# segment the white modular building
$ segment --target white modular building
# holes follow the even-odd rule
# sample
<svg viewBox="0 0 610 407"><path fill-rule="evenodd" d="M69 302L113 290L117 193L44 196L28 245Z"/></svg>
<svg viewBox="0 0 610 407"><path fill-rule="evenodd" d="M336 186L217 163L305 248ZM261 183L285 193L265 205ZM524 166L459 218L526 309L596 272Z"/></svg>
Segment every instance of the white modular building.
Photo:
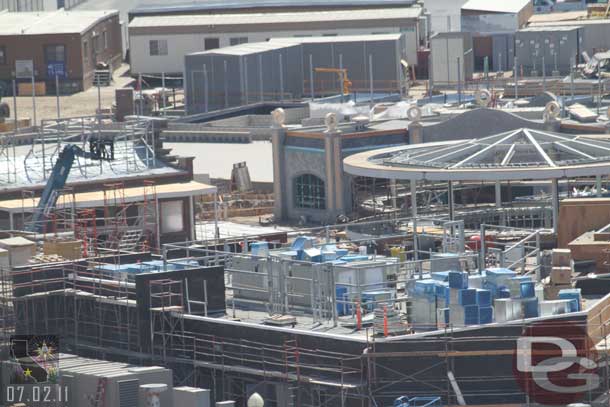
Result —
<svg viewBox="0 0 610 407"><path fill-rule="evenodd" d="M241 14L214 14L147 16L135 17L129 25L129 35L131 58L131 73L136 74L184 74L184 57L188 54L246 43L267 41L272 38L384 34L402 33L405 37L405 54L410 65L417 65L417 51L425 37L425 32L420 29L420 25L424 27L421 7L413 7L298 12L284 12Z"/></svg>

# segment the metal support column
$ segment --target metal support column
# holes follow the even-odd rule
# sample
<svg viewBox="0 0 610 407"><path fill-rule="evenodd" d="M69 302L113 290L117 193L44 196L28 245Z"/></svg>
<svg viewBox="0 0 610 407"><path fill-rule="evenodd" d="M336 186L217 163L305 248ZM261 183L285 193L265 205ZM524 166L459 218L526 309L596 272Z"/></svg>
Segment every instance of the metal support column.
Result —
<svg viewBox="0 0 610 407"><path fill-rule="evenodd" d="M373 72L373 63L372 54L369 54L369 62L368 60L369 68L369 82L370 90L369 88L370 94L370 104L372 108L374 96Z"/></svg>
<svg viewBox="0 0 610 407"><path fill-rule="evenodd" d="M559 212L559 193L558 180L553 178L552 183L552 201L553 223L553 229L556 234L558 230Z"/></svg>
<svg viewBox="0 0 610 407"><path fill-rule="evenodd" d="M411 200L412 224L413 225L414 259L418 260L419 255L418 254L419 244L418 246L417 229L417 182L414 180L410 180Z"/></svg>
<svg viewBox="0 0 610 407"><path fill-rule="evenodd" d="M311 100L315 100L314 89L314 78L313 61L313 57L311 53L309 56L309 68L310 92Z"/></svg>
<svg viewBox="0 0 610 407"><path fill-rule="evenodd" d="M449 218L452 222L455 218L455 211L454 194L453 183L452 181L448 181L448 206Z"/></svg>
<svg viewBox="0 0 610 407"><path fill-rule="evenodd" d="M515 95L514 97L516 101L518 98L518 60L516 56L514 58L514 90Z"/></svg>
<svg viewBox="0 0 610 407"><path fill-rule="evenodd" d="M224 104L225 108L229 108L228 88L228 78L227 80L228 70L227 61L224 61L223 67L224 73L223 77L224 95Z"/></svg>
<svg viewBox="0 0 610 407"><path fill-rule="evenodd" d="M283 56L280 52L279 56L279 60L280 82L280 95L279 100L282 101L284 100L284 75L283 60Z"/></svg>
<svg viewBox="0 0 610 407"><path fill-rule="evenodd" d="M204 92L204 111L207 112L209 111L209 89L208 78L207 67L205 63L203 66Z"/></svg>
<svg viewBox="0 0 610 407"><path fill-rule="evenodd" d="M598 197L602 197L602 180L601 175L597 175L596 178L596 196Z"/></svg>
<svg viewBox="0 0 610 407"><path fill-rule="evenodd" d="M190 237L192 241L196 241L196 221L195 210L196 212L195 202L193 196L189 196L190 214L189 212L190 216L191 230Z"/></svg>

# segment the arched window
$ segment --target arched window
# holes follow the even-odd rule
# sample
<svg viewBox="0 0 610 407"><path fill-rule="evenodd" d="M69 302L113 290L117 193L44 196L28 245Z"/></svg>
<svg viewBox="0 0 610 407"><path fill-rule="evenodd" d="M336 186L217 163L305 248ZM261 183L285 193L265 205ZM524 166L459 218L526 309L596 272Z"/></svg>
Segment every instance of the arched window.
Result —
<svg viewBox="0 0 610 407"><path fill-rule="evenodd" d="M294 186L295 206L299 208L318 209L326 209L325 188L324 181L312 174L305 174L294 178Z"/></svg>

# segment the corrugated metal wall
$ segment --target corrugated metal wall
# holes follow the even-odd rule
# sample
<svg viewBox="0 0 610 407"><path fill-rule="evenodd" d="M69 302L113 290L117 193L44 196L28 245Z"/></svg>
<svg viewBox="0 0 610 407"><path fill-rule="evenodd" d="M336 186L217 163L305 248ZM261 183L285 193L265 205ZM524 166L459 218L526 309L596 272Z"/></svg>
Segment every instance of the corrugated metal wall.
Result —
<svg viewBox="0 0 610 407"><path fill-rule="evenodd" d="M373 87L374 93L399 93L402 75L400 63L401 59L405 59L405 39L404 35L397 40L370 40L341 42L334 38L328 42L304 42L303 44L282 46L278 42L278 48L249 53L245 55L229 55L222 53L208 53L187 55L185 61L185 84L187 112L191 114L265 101L293 100L311 96L310 83L310 55L312 63L311 68L345 68L353 85L352 90L359 93L370 92L370 79L369 56L372 61ZM341 89L341 83L336 73L321 73L313 72L315 96L325 96L339 94ZM205 85L203 69L205 64L209 84Z"/></svg>
<svg viewBox="0 0 610 407"><path fill-rule="evenodd" d="M556 68L562 75L570 73L571 58L579 57L580 51L580 45L583 40L582 28L575 28L568 30L561 29L539 30L532 31L526 30L517 32L515 43L518 65L523 67L523 73L528 76L534 68L534 65L540 76L542 69L542 56L544 59L546 74L550 75Z"/></svg>

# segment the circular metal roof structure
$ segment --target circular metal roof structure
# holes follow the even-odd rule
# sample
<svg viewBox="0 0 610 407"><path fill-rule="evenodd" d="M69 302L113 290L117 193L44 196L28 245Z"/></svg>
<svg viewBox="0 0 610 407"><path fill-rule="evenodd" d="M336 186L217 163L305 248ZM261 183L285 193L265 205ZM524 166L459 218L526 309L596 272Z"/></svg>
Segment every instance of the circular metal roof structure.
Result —
<svg viewBox="0 0 610 407"><path fill-rule="evenodd" d="M344 169L348 174L378 178L418 180L451 181L549 179L568 177L610 175L610 142L580 136L559 134L524 128L479 139L417 144L370 151L347 157L344 161Z"/></svg>

